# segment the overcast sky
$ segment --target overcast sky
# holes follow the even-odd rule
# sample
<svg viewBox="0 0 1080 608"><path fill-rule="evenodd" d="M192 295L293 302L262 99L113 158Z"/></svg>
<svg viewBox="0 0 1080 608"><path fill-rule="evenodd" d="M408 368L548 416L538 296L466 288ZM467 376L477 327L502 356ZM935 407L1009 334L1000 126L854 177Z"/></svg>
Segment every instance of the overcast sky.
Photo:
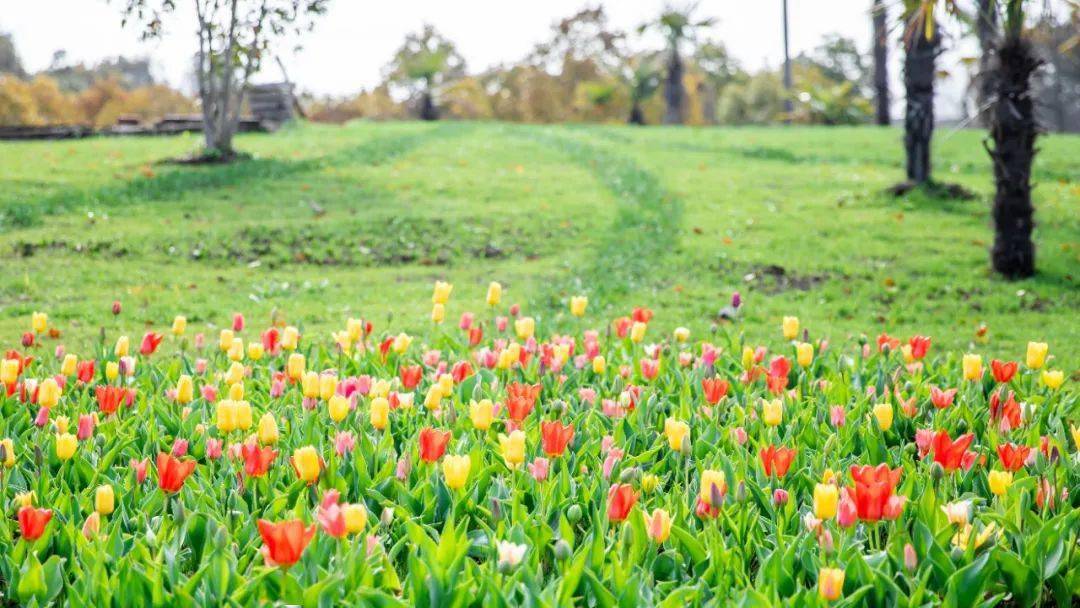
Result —
<svg viewBox="0 0 1080 608"><path fill-rule="evenodd" d="M382 69L407 33L429 22L456 43L471 72L520 59L538 42L547 38L553 21L598 3L578 0L397 0L374 2L363 0L330 0L329 12L317 22L315 31L303 38L303 49L295 53L292 44L284 44L278 51L292 78L303 90L317 94L344 95L378 83ZM33 71L48 67L55 50L65 49L69 61L97 62L103 58L120 55L150 57L157 77L176 86L186 86L189 59L196 45L190 0L177 0L178 10L163 39L142 43L136 26L121 27L120 0L0 0L0 30L12 33L26 69ZM702 0L698 14L720 19L711 36L721 41L745 67L777 66L782 62L781 0ZM868 10L871 0L789 0L791 55L816 47L827 33L838 33L855 39L862 50L869 48L871 34ZM613 27L629 30L660 12L665 0L609 0L604 5ZM950 99L939 99L939 112L946 116L955 115L956 97L963 84L958 80L941 88ZM956 60L962 53L955 50L943 59L944 68L958 70ZM280 72L271 61L261 78L265 80L280 80ZM893 79L898 78L897 52L893 52ZM642 45L659 45L662 41L645 39Z"/></svg>

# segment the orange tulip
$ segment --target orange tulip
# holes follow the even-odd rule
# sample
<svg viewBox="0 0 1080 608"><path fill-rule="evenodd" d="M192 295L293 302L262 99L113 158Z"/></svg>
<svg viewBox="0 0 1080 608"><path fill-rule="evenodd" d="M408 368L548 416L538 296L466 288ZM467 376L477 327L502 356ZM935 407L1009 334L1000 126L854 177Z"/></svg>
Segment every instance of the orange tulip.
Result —
<svg viewBox="0 0 1080 608"><path fill-rule="evenodd" d="M765 474L770 477L774 475L779 478L783 478L788 471L797 453L796 449L770 445L760 450L759 454Z"/></svg>
<svg viewBox="0 0 1080 608"><path fill-rule="evenodd" d="M306 547L315 534L317 527L313 524L305 528L303 520L293 520L276 523L261 519L258 522L258 528L264 544L261 550L267 565L288 568L295 564L301 557Z"/></svg>
<svg viewBox="0 0 1080 608"><path fill-rule="evenodd" d="M29 542L36 540L42 536L46 526L49 522L53 514L51 510L47 509L40 509L30 506L24 506L18 510L18 520L22 537Z"/></svg>
<svg viewBox="0 0 1080 608"><path fill-rule="evenodd" d="M445 453L447 445L451 437L450 431L441 431L428 427L421 430L419 436L419 457L426 462L435 462Z"/></svg>
<svg viewBox="0 0 1080 608"><path fill-rule="evenodd" d="M557 421L551 421L541 423L542 446L546 454L550 456L559 456L563 454L568 444L572 439L574 435L574 428L572 424L563 426L561 422Z"/></svg>
<svg viewBox="0 0 1080 608"><path fill-rule="evenodd" d="M194 471L197 463L193 460L181 460L163 452L157 455L158 486L167 493L174 493L179 492L188 476Z"/></svg>

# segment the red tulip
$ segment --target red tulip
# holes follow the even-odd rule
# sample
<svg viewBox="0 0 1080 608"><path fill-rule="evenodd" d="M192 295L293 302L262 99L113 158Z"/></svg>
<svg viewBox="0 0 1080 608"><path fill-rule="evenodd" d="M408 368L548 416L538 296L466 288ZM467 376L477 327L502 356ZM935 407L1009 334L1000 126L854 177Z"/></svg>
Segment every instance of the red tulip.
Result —
<svg viewBox="0 0 1080 608"><path fill-rule="evenodd" d="M270 355L275 355L278 353L280 346L280 333L277 328L272 327L261 333L261 339L265 352Z"/></svg>
<svg viewBox="0 0 1080 608"><path fill-rule="evenodd" d="M992 374L996 381L1003 384L1008 383L1016 373L1018 369L1018 363L1014 361L1007 362L1003 362L997 359L992 359L991 364Z"/></svg>
<svg viewBox="0 0 1080 608"><path fill-rule="evenodd" d="M712 405L715 405L727 395L730 385L726 380L714 377L715 378L702 378L702 387L707 402Z"/></svg>
<svg viewBox="0 0 1080 608"><path fill-rule="evenodd" d="M507 399L506 404L509 416L512 421L519 423L523 421L531 412L534 404L525 397L517 396L512 396Z"/></svg>
<svg viewBox="0 0 1080 608"><path fill-rule="evenodd" d="M122 310L122 306L120 300L115 300L112 304L111 310L113 315L119 315Z"/></svg>
<svg viewBox="0 0 1080 608"><path fill-rule="evenodd" d="M421 430L419 434L419 457L426 462L434 462L440 459L445 452L449 441L451 438L451 431L441 431L428 427Z"/></svg>
<svg viewBox="0 0 1080 608"><path fill-rule="evenodd" d="M455 383L460 383L472 375L473 375L474 371L471 365L468 361L459 361L452 366L451 375Z"/></svg>
<svg viewBox="0 0 1080 608"><path fill-rule="evenodd" d="M614 325L616 334L619 338L624 338L627 336L633 321L630 317L620 317L614 321Z"/></svg>
<svg viewBox="0 0 1080 608"><path fill-rule="evenodd" d="M538 398L540 393L541 387L540 383L532 384L528 384L517 382L512 382L507 385L507 393L508 397L519 397L527 400L533 406Z"/></svg>
<svg viewBox="0 0 1080 608"><path fill-rule="evenodd" d="M51 510L45 509L38 509L31 506L24 506L18 510L18 520L22 537L29 542L36 540L42 536L53 514Z"/></svg>
<svg viewBox="0 0 1080 608"><path fill-rule="evenodd" d="M658 360L649 358L642 358L640 361L641 376L647 380L652 380L658 375L660 364Z"/></svg>
<svg viewBox="0 0 1080 608"><path fill-rule="evenodd" d="M876 467L868 465L857 466L853 465L850 470L854 481L854 486L844 489L849 498L855 505L858 518L864 521L878 521L886 516L886 507L899 481L902 472L901 468L891 469L885 464L881 464Z"/></svg>
<svg viewBox="0 0 1080 608"><path fill-rule="evenodd" d="M541 423L542 446L546 454L553 457L562 455L574 435L574 427L572 424L563 426L561 422L557 421L551 421Z"/></svg>
<svg viewBox="0 0 1080 608"><path fill-rule="evenodd" d="M631 316L634 322L649 323L654 315L653 311L648 308L637 307L633 309Z"/></svg>
<svg viewBox="0 0 1080 608"><path fill-rule="evenodd" d="M998 446L997 451L1000 460L1004 468L1010 472L1014 472L1024 467L1031 450L1030 446L1017 445L1006 442Z"/></svg>
<svg viewBox="0 0 1080 608"><path fill-rule="evenodd" d="M95 360L87 360L85 361L79 361L76 366L76 374L77 380L83 383L90 383L93 379L95 371Z"/></svg>
<svg viewBox="0 0 1080 608"><path fill-rule="evenodd" d="M254 441L241 445L241 456L244 461L244 469L246 474L250 477L260 477L266 474L270 466L278 454L277 451L269 447L259 447Z"/></svg>
<svg viewBox="0 0 1080 608"><path fill-rule="evenodd" d="M298 519L276 523L261 519L258 522L258 528L264 544L261 550L267 565L288 568L295 564L299 560L308 544L315 534L317 527L313 524L305 529L303 521Z"/></svg>
<svg viewBox="0 0 1080 608"><path fill-rule="evenodd" d="M908 341L911 349L911 356L916 360L920 360L925 357L931 344L931 338L919 335L915 335Z"/></svg>
<svg viewBox="0 0 1080 608"><path fill-rule="evenodd" d="M197 463L193 460L180 460L167 453L162 452L157 455L158 486L167 493L174 493L179 492L188 476L194 471Z"/></svg>
<svg viewBox="0 0 1080 608"><path fill-rule="evenodd" d="M164 336L161 334L153 332L148 332L143 336L140 348L140 354L146 356L153 354L156 350L162 341Z"/></svg>
<svg viewBox="0 0 1080 608"><path fill-rule="evenodd" d="M931 446L934 462L941 464L946 472L952 472L962 467L968 469L974 462L976 454L967 451L968 446L974 441L974 433L969 433L959 437L954 442L949 436L948 432L940 429L935 436Z"/></svg>
<svg viewBox="0 0 1080 608"><path fill-rule="evenodd" d="M900 346L900 340L896 338L890 337L887 333L883 333L877 337L877 344L879 352L883 352L886 347L888 347L890 351L894 351Z"/></svg>
<svg viewBox="0 0 1080 608"><path fill-rule="evenodd" d="M399 368L399 376L402 384L405 389L410 391L416 388L422 377L423 373L423 369L420 365L404 366L404 365Z"/></svg>
<svg viewBox="0 0 1080 608"><path fill-rule="evenodd" d="M935 386L931 386L930 393L931 401L934 406L939 409L945 409L952 405L957 389L953 388L942 390Z"/></svg>
<svg viewBox="0 0 1080 608"><path fill-rule="evenodd" d="M615 484L609 490L609 500L608 517L611 522L620 522L625 520L637 500L637 496L632 486L628 484Z"/></svg>
<svg viewBox="0 0 1080 608"><path fill-rule="evenodd" d="M482 340L483 336L483 329L481 325L477 325L472 327L468 330L468 340L470 346L475 346L479 344Z"/></svg>
<svg viewBox="0 0 1080 608"><path fill-rule="evenodd" d="M234 313L232 323L232 328L234 332L239 332L243 330L245 323L243 314L238 312L239 313Z"/></svg>
<svg viewBox="0 0 1080 608"><path fill-rule="evenodd" d="M1004 388L991 394L989 404L991 420L999 422L1001 426L1007 430L1020 427L1021 421L1021 410L1019 405L1015 400L1013 391L1009 391L1006 399L1003 403L1000 395L1004 392Z"/></svg>
<svg viewBox="0 0 1080 608"><path fill-rule="evenodd" d="M127 402L128 398L129 389L121 387L106 385L100 385L95 388L95 395L97 403L101 412L107 415L113 414L118 410L120 405Z"/></svg>
<svg viewBox="0 0 1080 608"><path fill-rule="evenodd" d="M770 445L760 450L759 454L765 474L770 477L774 475L779 478L783 478L787 473L793 461L797 454L797 450L792 448L778 447Z"/></svg>

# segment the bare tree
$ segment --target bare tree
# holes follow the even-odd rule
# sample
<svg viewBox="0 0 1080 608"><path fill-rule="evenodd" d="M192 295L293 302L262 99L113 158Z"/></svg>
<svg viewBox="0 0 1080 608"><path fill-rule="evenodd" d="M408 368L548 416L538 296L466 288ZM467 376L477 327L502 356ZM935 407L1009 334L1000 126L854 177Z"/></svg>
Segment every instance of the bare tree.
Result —
<svg viewBox="0 0 1080 608"><path fill-rule="evenodd" d="M314 17L325 12L329 0L122 0L123 24L133 21L143 26L143 38L158 38L165 30L164 22L182 6L193 12L196 19L198 40L195 71L204 124L205 156L226 161L235 157L232 141L241 109L243 93L252 75L257 72L263 59L267 56L272 42L292 33L298 34L313 27Z"/></svg>

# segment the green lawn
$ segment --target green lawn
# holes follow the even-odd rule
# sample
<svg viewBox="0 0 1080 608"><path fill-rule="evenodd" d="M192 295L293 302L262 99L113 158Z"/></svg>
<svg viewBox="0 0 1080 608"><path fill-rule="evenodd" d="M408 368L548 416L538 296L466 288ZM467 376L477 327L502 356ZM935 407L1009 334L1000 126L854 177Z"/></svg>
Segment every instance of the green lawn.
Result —
<svg viewBox="0 0 1080 608"><path fill-rule="evenodd" d="M942 347L1019 358L1028 339L1048 340L1065 370L1075 370L1080 360L1080 137L1043 137L1035 171L1039 276L1009 284L988 271L991 179L981 131L940 132L936 139L937 176L977 191L974 202L940 200L917 194L899 200L882 192L902 175L901 132L876 128L649 128L480 124L358 123L343 127L302 125L271 135L241 135L238 146L257 158L228 167L179 167L157 163L195 148L198 138L100 138L68 142L0 143L0 247L6 279L0 287L0 344L13 344L28 327L31 311L46 310L69 344L92 339L100 326L141 334L145 325L163 329L176 313L187 313L192 330L211 332L239 309L261 325L275 309L309 332L337 328L346 313L417 330L427 325L432 281L446 278L456 284L451 319L468 307L479 311L488 281L502 281L507 295L553 329L573 323L564 309L570 294L588 293L594 323L642 305L656 309L659 327L708 331L735 289L744 297L743 321L735 328L755 340L777 341L781 315L797 314L814 335L841 341L863 334L928 334ZM981 322L990 327L988 344L972 343ZM115 320L108 309L115 298L124 302L125 313Z"/></svg>

